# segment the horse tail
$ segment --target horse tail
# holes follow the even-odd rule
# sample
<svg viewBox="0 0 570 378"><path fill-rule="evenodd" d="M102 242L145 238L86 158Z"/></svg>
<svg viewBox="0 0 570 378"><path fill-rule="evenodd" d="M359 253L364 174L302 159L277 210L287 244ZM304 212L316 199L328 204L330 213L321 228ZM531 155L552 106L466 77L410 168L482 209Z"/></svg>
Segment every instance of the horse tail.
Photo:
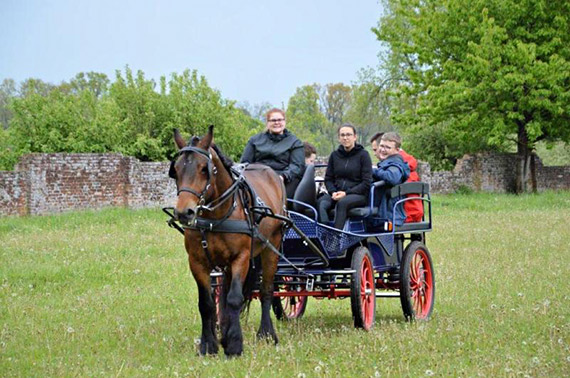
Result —
<svg viewBox="0 0 570 378"><path fill-rule="evenodd" d="M253 299L253 293L256 288L256 285L258 281L258 278L261 272L261 260L259 255L252 260L252 262L249 267L243 287L242 292L244 299L243 311L248 313L250 305Z"/></svg>

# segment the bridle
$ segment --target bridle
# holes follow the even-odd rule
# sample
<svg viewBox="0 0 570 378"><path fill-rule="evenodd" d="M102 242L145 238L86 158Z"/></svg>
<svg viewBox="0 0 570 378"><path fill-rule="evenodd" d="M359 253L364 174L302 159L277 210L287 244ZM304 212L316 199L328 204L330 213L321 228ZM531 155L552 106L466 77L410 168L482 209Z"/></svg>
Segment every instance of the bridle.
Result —
<svg viewBox="0 0 570 378"><path fill-rule="evenodd" d="M208 174L207 181L202 191L198 192L190 188L186 187L181 187L177 189L177 197L183 192L187 192L195 195L198 199L198 204L197 208L201 208L205 206L206 200L206 195L211 186L211 181L213 176L217 175L217 169L212 161L212 156L210 152L206 150L197 147L191 146L186 146L178 151L177 157L187 152L194 152L199 154L207 159ZM171 173L174 165L176 159L174 159L171 164ZM172 172L171 175L172 178Z"/></svg>

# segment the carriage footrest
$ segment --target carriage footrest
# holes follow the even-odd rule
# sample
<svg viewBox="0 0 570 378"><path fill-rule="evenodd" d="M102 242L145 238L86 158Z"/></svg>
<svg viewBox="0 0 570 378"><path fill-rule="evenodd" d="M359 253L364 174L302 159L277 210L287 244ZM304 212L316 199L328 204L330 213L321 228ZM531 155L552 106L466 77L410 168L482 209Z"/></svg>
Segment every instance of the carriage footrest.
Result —
<svg viewBox="0 0 570 378"><path fill-rule="evenodd" d="M357 271L353 269L345 269L343 270L329 270L323 271L323 274L353 274Z"/></svg>

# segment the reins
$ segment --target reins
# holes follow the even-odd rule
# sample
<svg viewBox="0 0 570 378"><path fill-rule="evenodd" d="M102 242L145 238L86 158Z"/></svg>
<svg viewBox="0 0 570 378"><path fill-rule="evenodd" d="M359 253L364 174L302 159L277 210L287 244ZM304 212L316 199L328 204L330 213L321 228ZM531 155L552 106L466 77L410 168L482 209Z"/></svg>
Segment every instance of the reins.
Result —
<svg viewBox="0 0 570 378"><path fill-rule="evenodd" d="M209 263L215 270L219 269L213 262L208 247L206 232L238 233L250 235L251 239L250 251L252 264L254 264L253 253L254 238L260 240L263 245L285 260L300 273L303 270L297 267L260 232L258 226L263 218L268 217L280 220L287 226L292 226L291 219L274 213L255 192L242 173L237 173L233 168L230 174L233 183L219 196L206 203L206 195L211 186L212 177L218 174L217 169L212 161L212 156L209 151L193 146L186 146L179 150L177 156L187 152L195 152L207 159L208 175L206 184L201 192L185 187L178 188L177 195L183 192L191 193L199 199L194 216L188 225L178 225L170 213L166 209L162 209L173 218L168 221L169 225L184 234L184 229L199 231L201 238L201 245ZM233 202L226 213L220 219L212 219L200 217L204 211L212 212L226 202L229 198L233 198ZM228 220L237 207L237 199L241 200L245 220ZM312 274L304 273L310 276Z"/></svg>

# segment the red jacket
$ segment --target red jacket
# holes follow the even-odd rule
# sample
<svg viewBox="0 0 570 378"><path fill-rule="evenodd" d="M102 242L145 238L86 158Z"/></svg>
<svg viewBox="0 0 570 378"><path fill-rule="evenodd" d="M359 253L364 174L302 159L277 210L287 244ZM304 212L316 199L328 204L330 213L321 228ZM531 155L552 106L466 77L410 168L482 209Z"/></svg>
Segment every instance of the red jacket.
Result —
<svg viewBox="0 0 570 378"><path fill-rule="evenodd" d="M404 202L404 208L406 215L405 223L412 222L421 222L424 212L423 207L423 202L420 200L410 200ZM420 177L416 171L417 165L417 160L411 155L407 153L402 149L400 149L400 154L409 167L411 172L409 177L406 182L415 182L420 181ZM410 194L406 197L412 197L419 196L419 194Z"/></svg>

